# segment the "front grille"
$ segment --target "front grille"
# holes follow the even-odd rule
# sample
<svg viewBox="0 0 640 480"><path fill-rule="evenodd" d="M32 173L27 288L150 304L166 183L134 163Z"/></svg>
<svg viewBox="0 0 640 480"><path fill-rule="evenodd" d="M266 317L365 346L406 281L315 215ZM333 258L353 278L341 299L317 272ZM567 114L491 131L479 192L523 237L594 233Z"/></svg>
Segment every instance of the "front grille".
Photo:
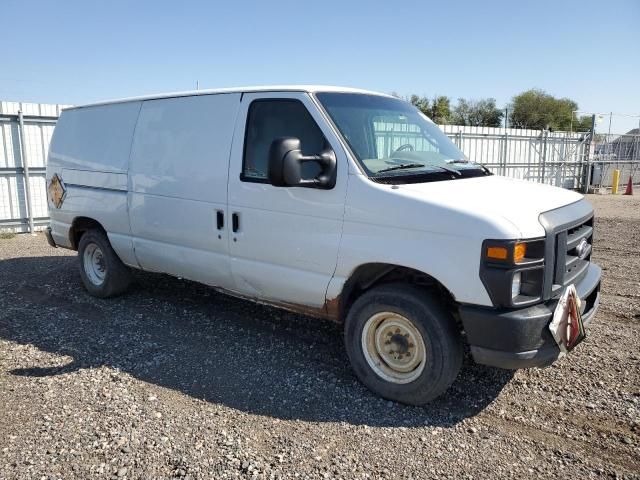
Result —
<svg viewBox="0 0 640 480"><path fill-rule="evenodd" d="M556 259L554 271L554 286L563 287L578 281L588 268L591 256L593 232L593 216L585 222L562 231L556 234Z"/></svg>
<svg viewBox="0 0 640 480"><path fill-rule="evenodd" d="M545 251L545 270L544 293L545 300L559 295L567 285L578 283L586 274L591 258L594 225L592 208L585 200L542 214L539 219L547 231Z"/></svg>

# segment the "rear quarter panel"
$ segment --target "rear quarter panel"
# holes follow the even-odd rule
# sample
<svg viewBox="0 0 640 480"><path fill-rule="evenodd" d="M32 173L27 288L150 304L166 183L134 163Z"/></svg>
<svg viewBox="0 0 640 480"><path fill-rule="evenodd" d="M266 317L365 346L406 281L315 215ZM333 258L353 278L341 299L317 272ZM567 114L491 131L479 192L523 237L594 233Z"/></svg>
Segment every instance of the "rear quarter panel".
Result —
<svg viewBox="0 0 640 480"><path fill-rule="evenodd" d="M49 200L48 204L51 220L52 236L58 245L70 247L69 229L76 217L89 217L100 223L108 233L114 249L126 264L135 265L130 234L127 204L127 173L132 139L141 103L136 101L126 103L87 107L64 110L55 128L50 147L47 168L47 185L55 173L61 177L66 187L66 197L59 209Z"/></svg>

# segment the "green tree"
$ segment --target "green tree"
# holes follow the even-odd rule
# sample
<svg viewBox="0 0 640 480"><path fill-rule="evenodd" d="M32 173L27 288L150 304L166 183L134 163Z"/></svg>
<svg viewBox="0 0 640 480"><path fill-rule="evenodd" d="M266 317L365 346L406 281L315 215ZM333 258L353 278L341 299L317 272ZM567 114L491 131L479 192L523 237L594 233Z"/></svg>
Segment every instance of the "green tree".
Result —
<svg viewBox="0 0 640 480"><path fill-rule="evenodd" d="M496 107L496 100L491 98L476 100L467 100L459 98L456 106L454 107L451 118L451 123L455 125L472 126L500 127L504 113Z"/></svg>
<svg viewBox="0 0 640 480"><path fill-rule="evenodd" d="M582 132L591 131L592 123L592 116L581 116L579 117L575 116L571 128L574 131Z"/></svg>
<svg viewBox="0 0 640 480"><path fill-rule="evenodd" d="M421 97L415 94L412 94L409 99L410 103L423 113L429 117L431 112L430 109L430 103L427 97Z"/></svg>
<svg viewBox="0 0 640 480"><path fill-rule="evenodd" d="M450 104L450 99L446 96L435 96L431 101L425 96L419 96L413 93L409 98L409 102L417 108L437 124L445 124L449 123L451 115Z"/></svg>
<svg viewBox="0 0 640 480"><path fill-rule="evenodd" d="M517 128L548 129L557 130L581 129L590 129L590 117L576 117L574 112L578 110L577 102L567 98L556 98L542 90L536 89L531 89L513 97L509 112L510 126Z"/></svg>
<svg viewBox="0 0 640 480"><path fill-rule="evenodd" d="M446 96L436 96L433 100L431 105L429 117L437 124L441 125L450 123L451 114L450 103L450 99Z"/></svg>

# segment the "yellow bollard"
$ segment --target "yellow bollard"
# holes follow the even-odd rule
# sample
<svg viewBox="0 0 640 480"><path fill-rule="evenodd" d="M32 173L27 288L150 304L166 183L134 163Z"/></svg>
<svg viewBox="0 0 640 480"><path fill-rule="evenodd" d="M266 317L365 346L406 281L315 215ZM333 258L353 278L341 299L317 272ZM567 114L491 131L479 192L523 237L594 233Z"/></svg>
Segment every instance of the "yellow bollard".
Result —
<svg viewBox="0 0 640 480"><path fill-rule="evenodd" d="M620 175L620 170L616 169L614 171L613 169L612 182L612 194L617 194L618 192L619 179Z"/></svg>

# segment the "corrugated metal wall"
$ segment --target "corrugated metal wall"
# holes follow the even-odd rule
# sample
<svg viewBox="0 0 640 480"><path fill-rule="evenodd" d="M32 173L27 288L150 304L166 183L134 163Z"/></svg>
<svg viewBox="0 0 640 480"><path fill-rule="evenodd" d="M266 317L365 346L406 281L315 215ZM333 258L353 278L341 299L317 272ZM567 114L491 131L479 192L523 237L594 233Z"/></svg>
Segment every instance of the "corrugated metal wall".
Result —
<svg viewBox="0 0 640 480"><path fill-rule="evenodd" d="M28 231L28 213L25 183L25 163L29 168L29 182L35 229L42 229L48 222L45 174L46 156L56 119L64 105L10 102L0 102L0 230L5 230L19 232ZM22 111L24 122L24 159L22 152L18 113Z"/></svg>

